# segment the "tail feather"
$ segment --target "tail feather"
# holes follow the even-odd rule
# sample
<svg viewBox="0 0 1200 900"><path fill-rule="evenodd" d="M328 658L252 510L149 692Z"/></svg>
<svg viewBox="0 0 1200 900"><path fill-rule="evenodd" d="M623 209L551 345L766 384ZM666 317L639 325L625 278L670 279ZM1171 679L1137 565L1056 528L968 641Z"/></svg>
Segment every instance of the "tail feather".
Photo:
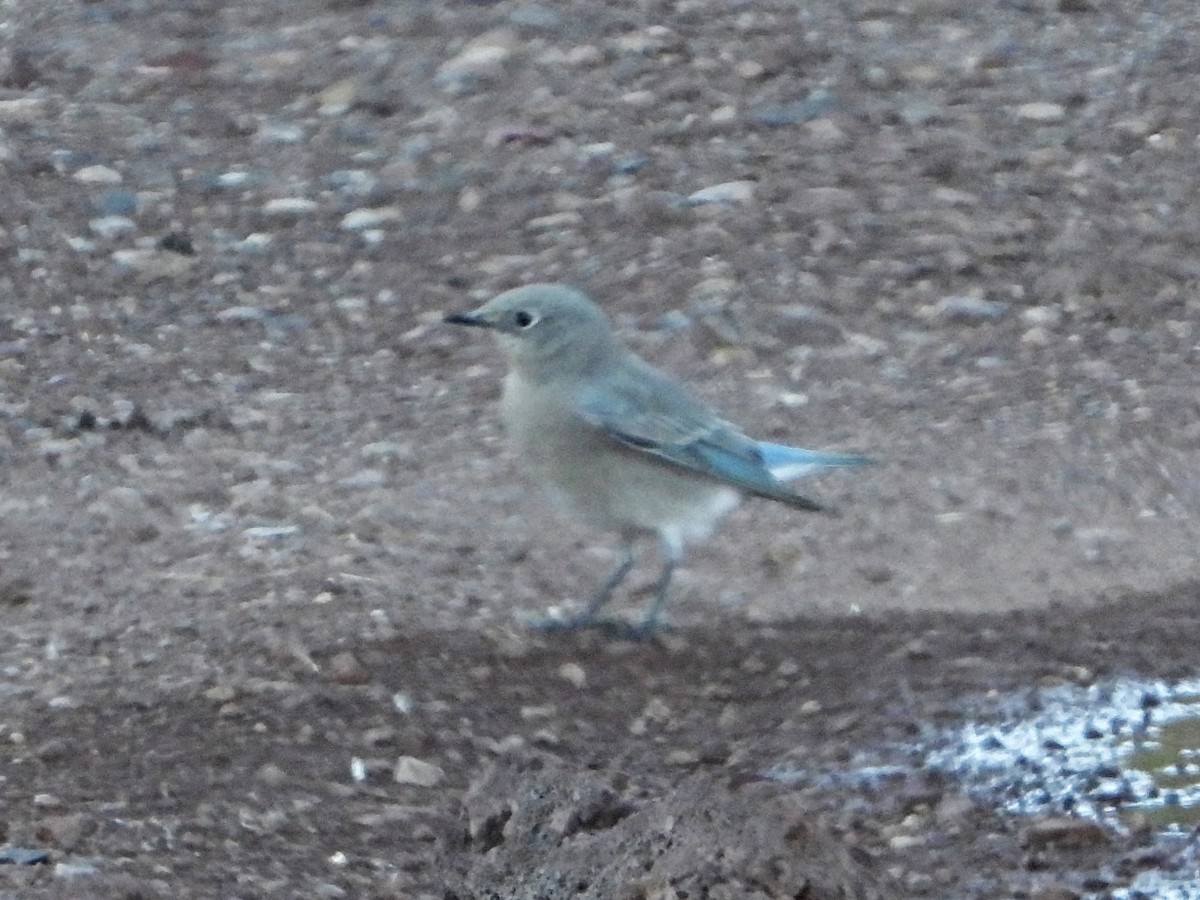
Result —
<svg viewBox="0 0 1200 900"><path fill-rule="evenodd" d="M775 478L786 481L806 476L831 468L856 467L877 464L876 460L863 455L817 451L760 441L759 446L763 463Z"/></svg>

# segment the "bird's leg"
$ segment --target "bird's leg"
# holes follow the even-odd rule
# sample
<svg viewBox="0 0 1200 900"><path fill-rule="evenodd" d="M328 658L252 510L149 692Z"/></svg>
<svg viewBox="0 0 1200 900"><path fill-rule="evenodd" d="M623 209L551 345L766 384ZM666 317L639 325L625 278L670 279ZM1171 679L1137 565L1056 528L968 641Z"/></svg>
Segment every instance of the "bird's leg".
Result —
<svg viewBox="0 0 1200 900"><path fill-rule="evenodd" d="M636 560L633 541L625 538L622 545L621 556L616 565L583 611L576 615L565 619L547 618L534 622L533 627L545 631L564 631L593 626L605 626L610 623L598 619L598 613L611 599L615 591L628 575Z"/></svg>
<svg viewBox="0 0 1200 900"><path fill-rule="evenodd" d="M674 572L682 557L682 546L677 542L664 538L662 542L662 550L664 558L664 566L655 588L655 596L644 618L634 629L635 636L643 639L652 637L662 626L661 613L666 604L670 586Z"/></svg>

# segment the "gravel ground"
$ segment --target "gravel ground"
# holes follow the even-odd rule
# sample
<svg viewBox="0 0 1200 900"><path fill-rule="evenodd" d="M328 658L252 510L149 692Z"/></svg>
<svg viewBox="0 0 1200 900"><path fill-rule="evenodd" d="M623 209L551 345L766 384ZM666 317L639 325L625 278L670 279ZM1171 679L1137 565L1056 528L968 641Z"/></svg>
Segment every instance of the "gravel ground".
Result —
<svg viewBox="0 0 1200 900"><path fill-rule="evenodd" d="M1200 400L1198 8L1188 0L1128 4L1097 0L592 3L140 0L52 4L7 0L0 16L0 897L769 897L1107 898L1181 858L1149 830L1011 815L898 751L975 715L992 695L1119 674L1176 680L1200 668L1196 566ZM572 281L605 305L637 352L680 374L758 437L876 454L885 466L812 485L837 520L748 503L687 560L670 614L677 627L657 646L525 633L518 615L583 599L612 559L599 537L551 519L519 479L495 420L501 361L489 345L439 320L519 282ZM832 776L875 757L893 774L857 781ZM782 765L812 775L782 783L763 776Z"/></svg>

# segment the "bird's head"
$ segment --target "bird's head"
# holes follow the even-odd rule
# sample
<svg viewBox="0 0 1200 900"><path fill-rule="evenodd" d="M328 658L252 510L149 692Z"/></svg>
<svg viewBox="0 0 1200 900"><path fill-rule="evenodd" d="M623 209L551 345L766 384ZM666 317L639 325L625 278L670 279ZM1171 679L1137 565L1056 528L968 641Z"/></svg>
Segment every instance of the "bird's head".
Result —
<svg viewBox="0 0 1200 900"><path fill-rule="evenodd" d="M601 364L620 349L607 315L582 292L563 284L533 284L503 292L475 310L444 317L448 323L487 328L495 333L511 365L527 377L544 380L585 371Z"/></svg>

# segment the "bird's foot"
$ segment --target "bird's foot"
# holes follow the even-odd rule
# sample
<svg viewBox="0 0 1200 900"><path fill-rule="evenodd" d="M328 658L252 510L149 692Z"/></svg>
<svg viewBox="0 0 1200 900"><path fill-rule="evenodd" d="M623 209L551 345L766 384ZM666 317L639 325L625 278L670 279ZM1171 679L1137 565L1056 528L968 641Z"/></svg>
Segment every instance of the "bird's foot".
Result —
<svg viewBox="0 0 1200 900"><path fill-rule="evenodd" d="M564 633L585 630L594 630L602 632L607 636L615 639L635 641L650 641L655 639L661 631L667 630L670 626L658 619L646 619L635 623L619 618L579 615L565 618L552 616L526 619L524 624L531 629L545 633Z"/></svg>

